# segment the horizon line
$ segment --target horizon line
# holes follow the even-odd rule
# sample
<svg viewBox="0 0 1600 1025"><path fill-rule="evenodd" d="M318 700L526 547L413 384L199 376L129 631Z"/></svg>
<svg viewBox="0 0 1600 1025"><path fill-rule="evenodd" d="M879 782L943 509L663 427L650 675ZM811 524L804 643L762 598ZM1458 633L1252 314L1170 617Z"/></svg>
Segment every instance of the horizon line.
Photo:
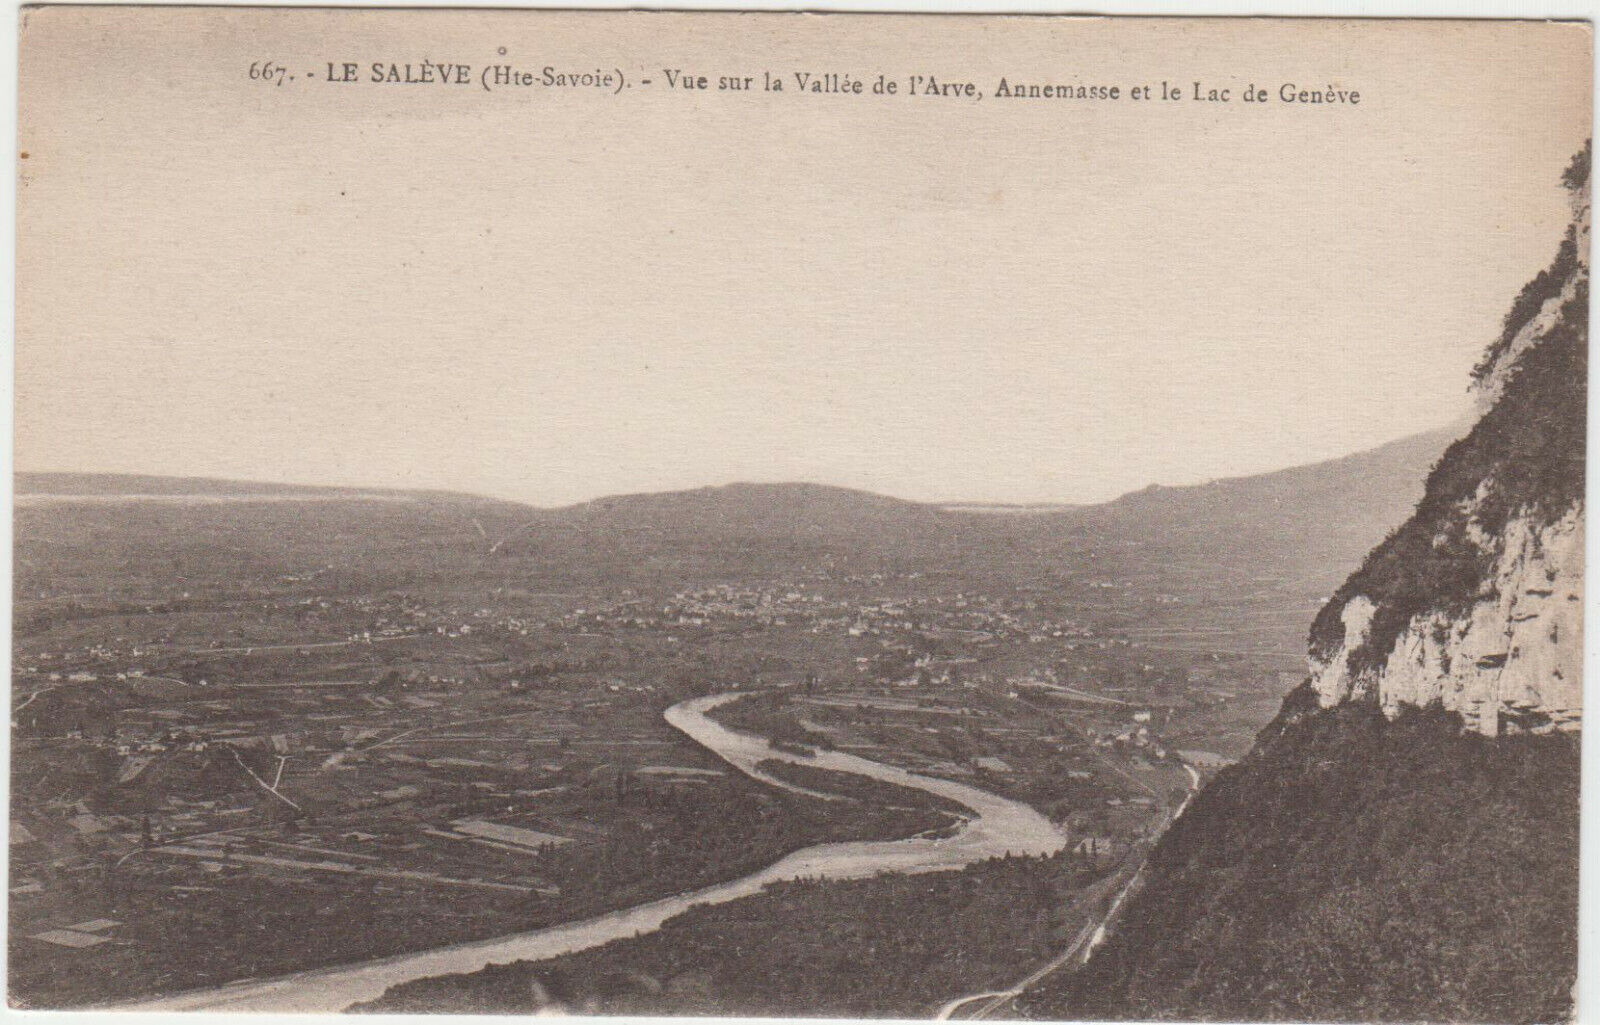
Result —
<svg viewBox="0 0 1600 1025"><path fill-rule="evenodd" d="M739 479L674 488L610 492L571 502L541 505L533 501L447 487L408 487L397 484L318 483L185 473L177 474L115 470L12 469L12 501L21 496L15 486L19 478L30 476L137 478L166 481L202 481L214 484L245 485L276 489L451 496L516 505L536 510L557 511L613 499L678 494L743 486L809 486L856 493L910 504L939 508L960 507L1003 510L1051 510L1085 508L1114 503L1122 498L1154 489L1181 489L1249 479L1337 461L1416 439L1449 432L1453 425L1445 425L1334 456L1258 471L1177 484L1151 482L1102 500L1076 501L1049 499L1029 501L1001 501L977 498L939 499L908 498L860 487L808 479L759 480ZM87 497L95 493L86 492L80 495L50 493L54 498Z"/></svg>

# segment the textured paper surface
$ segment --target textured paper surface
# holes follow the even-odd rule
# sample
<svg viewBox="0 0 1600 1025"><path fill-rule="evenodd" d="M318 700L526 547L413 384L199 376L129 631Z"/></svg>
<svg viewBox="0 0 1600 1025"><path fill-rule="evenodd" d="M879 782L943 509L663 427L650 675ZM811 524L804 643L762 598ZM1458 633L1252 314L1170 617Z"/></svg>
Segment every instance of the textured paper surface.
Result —
<svg viewBox="0 0 1600 1025"><path fill-rule="evenodd" d="M1555 181L1589 124L1589 28L1578 24L750 14L90 9L29 10L23 25L17 463L20 469L118 469L344 483L456 487L551 505L616 492L745 479L824 479L921 500L1098 501L1153 481L1185 483L1337 455L1441 424L1466 407L1464 374L1567 215ZM1119 100L997 98L998 82L1118 88ZM374 84L373 64L422 78L424 61L466 68L466 84ZM624 78L624 88L537 85L546 70ZM862 82L864 94L799 92L796 73ZM537 84L483 89L484 70L503 64ZM1282 102L1311 90L1359 93L1356 103ZM925 95L929 77L943 90L968 82L983 98ZM708 82L692 92L669 84L668 69ZM248 73L270 63L284 78L265 84Z"/></svg>
<svg viewBox="0 0 1600 1025"><path fill-rule="evenodd" d="M1068 850L1101 873L1041 911L1029 956L886 1003L896 1014L1004 1014L1104 940L1158 837L1306 679L1305 628L1364 555L1411 514L1427 469L1476 416L1471 375L1525 282L1549 263L1573 212L1561 177L1590 134L1592 33L1585 23L41 6L21 20L14 455L17 483L11 998L26 1005L323 1013L386 997L425 1009L440 976L593 951L641 935L647 964L665 921L701 903L755 930L735 912L771 882L861 883L881 872L1003 871ZM1417 627L1383 700L1421 705L1470 662L1477 729L1496 736L1503 714L1577 731L1582 502L1554 529L1527 526L1495 580L1539 599ZM715 872L670 860L597 896L582 889L610 859L629 795L701 787L767 823L769 804L815 795L774 765L861 776L965 807L960 827L891 839L798 830L757 865L717 849ZM1010 714L993 750L849 745L803 755L717 724L734 688L826 693L865 722L921 713L914 692L956 718L973 690ZM650 973L624 958L566 996L508 970L469 982L512 1009L727 1011L694 970ZM1361 696L1337 636L1311 662L1325 705ZM1095 780L1092 814L1032 799L1062 780ZM1335 619L1360 653L1378 605L1360 595ZM583 787L596 817L539 815L546 794ZM1062 700L1084 721L1045 726L1019 695ZM1021 733L1049 757L1029 766L1003 743ZM708 813L685 847L729 824ZM1555 312L1508 344L1534 346ZM1540 675L1508 705L1500 686Z"/></svg>

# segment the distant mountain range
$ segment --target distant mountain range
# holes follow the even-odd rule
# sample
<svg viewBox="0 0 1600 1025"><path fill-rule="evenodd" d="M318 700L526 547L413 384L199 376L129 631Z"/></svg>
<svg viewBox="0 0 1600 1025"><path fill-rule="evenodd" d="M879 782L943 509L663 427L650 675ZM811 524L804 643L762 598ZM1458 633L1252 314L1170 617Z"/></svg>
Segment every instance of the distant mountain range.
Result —
<svg viewBox="0 0 1600 1025"><path fill-rule="evenodd" d="M410 529L467 559L525 560L570 574L573 562L594 561L610 573L703 577L748 571L777 573L801 564L859 565L863 570L975 571L1016 576L1067 571L1092 556L1096 571L1136 574L1153 563L1194 564L1204 578L1295 580L1327 589L1413 509L1429 467L1451 440L1447 432L1431 432L1342 458L1255 476L1182 487L1153 486L1095 506L1014 506L912 502L856 490L810 483L741 483L673 492L612 496L561 508L538 508L457 493L304 486L197 478L20 472L14 479L20 509L44 503L112 505L123 499L199 505L259 503L247 519L262 526L262 544L280 544L286 516L306 528L305 518L264 508L303 501L349 507L315 512L322 533L359 549L366 507L390 506L370 527L384 533ZM382 550L405 540L399 536L372 540ZM391 509L396 499L416 508L404 517ZM19 519L19 541L26 545L31 521ZM241 537L236 523L228 529L231 544Z"/></svg>
<svg viewBox="0 0 1600 1025"><path fill-rule="evenodd" d="M924 517L940 514L998 514L1076 518L1099 524L1144 520L1169 527L1186 525L1197 516L1266 523L1277 518L1265 505L1280 507L1315 501L1325 511L1329 504L1352 498L1362 510L1377 510L1380 517L1408 502L1394 491L1421 491L1414 477L1420 467L1424 473L1453 437L1450 431L1435 431L1412 436L1345 457L1256 475L1221 479L1203 484L1172 487L1154 484L1102 504L946 502L926 503L899 499L861 490L808 482L736 483L678 491L613 495L561 507L527 507L534 512L621 523L629 521L666 523L679 516L701 521L708 516L722 521L803 524L869 518ZM289 496L362 498L388 496L520 505L524 504L444 490L314 485L213 478L125 474L23 471L14 474L14 490L18 496Z"/></svg>
<svg viewBox="0 0 1600 1025"><path fill-rule="evenodd" d="M1173 558L1223 560L1255 575L1299 578L1330 588L1388 532L1406 519L1422 496L1425 475L1453 439L1453 432L1441 430L1408 437L1367 451L1336 459L1254 476L1224 479L1201 485L1182 487L1151 486L1102 505L1066 510L1053 516L1056 521L1098 535L1134 541L1170 553Z"/></svg>
<svg viewBox="0 0 1600 1025"><path fill-rule="evenodd" d="M1414 475L1429 468L1453 438L1452 432L1442 430L1410 436L1370 450L1330 460L1252 476L1221 479L1201 485L1174 487L1153 485L1104 504L1068 510L1067 514L1099 522L1141 522L1167 530L1184 530L1201 523L1235 525L1280 523L1286 515L1298 520L1314 517L1325 522L1333 511L1352 513L1357 521L1382 520L1393 527L1393 513L1408 514L1423 488Z"/></svg>

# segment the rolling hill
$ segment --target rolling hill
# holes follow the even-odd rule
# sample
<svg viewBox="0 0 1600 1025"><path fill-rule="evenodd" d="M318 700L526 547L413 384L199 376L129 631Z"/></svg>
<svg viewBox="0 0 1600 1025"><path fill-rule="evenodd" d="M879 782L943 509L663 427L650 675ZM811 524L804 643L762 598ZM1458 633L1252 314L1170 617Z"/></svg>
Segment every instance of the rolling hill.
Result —
<svg viewBox="0 0 1600 1025"><path fill-rule="evenodd" d="M1450 439L1437 431L1329 462L1188 487L1153 486L1102 505L1001 511L999 507L933 505L810 483L742 483L665 493L613 496L561 508L538 508L457 493L297 486L203 479L56 473L17 474L19 581L30 582L38 544L102 546L119 554L135 575L156 574L207 549L225 549L232 571L259 566L262 573L360 562L365 580L431 576L502 579L531 574L553 585L600 580L682 583L797 570L965 574L1047 582L1110 574L1149 581L1153 576L1238 589L1272 583L1323 592L1412 509L1427 468Z"/></svg>

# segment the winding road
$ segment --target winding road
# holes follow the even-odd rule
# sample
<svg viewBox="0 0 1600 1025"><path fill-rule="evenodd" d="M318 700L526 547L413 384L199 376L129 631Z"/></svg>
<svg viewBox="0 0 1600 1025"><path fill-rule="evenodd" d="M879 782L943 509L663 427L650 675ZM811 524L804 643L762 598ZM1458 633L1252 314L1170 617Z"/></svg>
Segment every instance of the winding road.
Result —
<svg viewBox="0 0 1600 1025"><path fill-rule="evenodd" d="M949 1001L936 1012L935 1019L941 1021L955 1019L965 1020L982 1019L990 1016L1032 988L1045 978L1066 967L1084 964L1103 941L1122 906L1142 877L1148 853L1155 846L1153 839L1147 842L1136 858L1132 858L1121 869L1094 886L1079 902L1084 906L1091 906L1111 892L1116 893L1102 913L1091 918L1079 931L1064 951L1007 989L969 994ZM1200 774L1191 766L1184 764L1191 783L1183 801L1155 834L1155 839L1182 815L1201 786Z"/></svg>
<svg viewBox="0 0 1600 1025"><path fill-rule="evenodd" d="M378 997L392 986L422 978L477 971L491 964L522 960L542 960L654 931L669 919L696 905L717 904L756 894L771 883L802 878L845 880L868 877L881 872L922 872L959 869L974 862L1004 855L1047 855L1065 848L1067 835L1030 807L970 786L926 776L840 752L820 751L809 757L774 748L763 739L731 730L710 719L705 713L741 695L737 692L688 700L665 710L665 721L745 774L772 785L785 786L757 768L763 760L777 760L858 775L948 798L968 808L973 815L950 837L821 844L793 852L767 868L742 878L587 919L508 936L200 990L118 1006L119 1010L156 1011L336 1012Z"/></svg>

